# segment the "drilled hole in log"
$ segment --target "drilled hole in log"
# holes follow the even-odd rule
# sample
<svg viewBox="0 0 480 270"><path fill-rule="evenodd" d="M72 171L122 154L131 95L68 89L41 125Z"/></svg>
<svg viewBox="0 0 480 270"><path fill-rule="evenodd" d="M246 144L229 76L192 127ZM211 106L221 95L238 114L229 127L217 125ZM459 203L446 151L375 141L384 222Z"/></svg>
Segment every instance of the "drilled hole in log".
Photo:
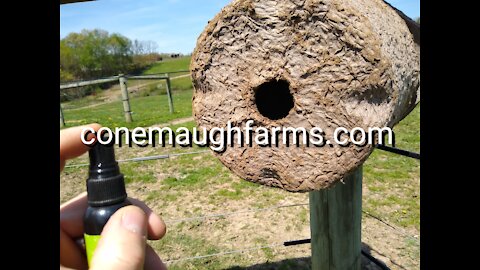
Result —
<svg viewBox="0 0 480 270"><path fill-rule="evenodd" d="M285 80L271 80L273 81L266 82L262 84L257 88L255 90L255 102L258 110L260 114L272 120L276 120L281 119L287 116L294 105L294 100L289 88L289 83Z"/></svg>

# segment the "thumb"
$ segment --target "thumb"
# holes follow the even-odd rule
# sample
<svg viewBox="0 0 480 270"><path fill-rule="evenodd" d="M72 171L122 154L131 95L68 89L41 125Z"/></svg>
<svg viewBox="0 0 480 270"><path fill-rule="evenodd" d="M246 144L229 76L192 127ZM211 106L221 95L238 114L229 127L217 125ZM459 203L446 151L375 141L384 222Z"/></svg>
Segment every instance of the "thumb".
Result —
<svg viewBox="0 0 480 270"><path fill-rule="evenodd" d="M113 269L124 270L139 270L143 268L145 256L147 225L147 218L143 210L135 206L127 206L120 209L112 215L103 230L97 247L93 256L90 269L107 270Z"/></svg>

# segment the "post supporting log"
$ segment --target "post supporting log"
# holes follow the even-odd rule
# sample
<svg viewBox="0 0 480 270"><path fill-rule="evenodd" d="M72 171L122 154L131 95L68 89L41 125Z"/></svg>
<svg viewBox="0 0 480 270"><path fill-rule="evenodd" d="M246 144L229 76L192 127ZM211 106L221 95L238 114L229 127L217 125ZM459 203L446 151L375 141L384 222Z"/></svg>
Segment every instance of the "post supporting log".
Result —
<svg viewBox="0 0 480 270"><path fill-rule="evenodd" d="M312 191L309 195L312 257L312 270L361 270L361 232L362 202L362 165L332 188L316 191Z"/></svg>

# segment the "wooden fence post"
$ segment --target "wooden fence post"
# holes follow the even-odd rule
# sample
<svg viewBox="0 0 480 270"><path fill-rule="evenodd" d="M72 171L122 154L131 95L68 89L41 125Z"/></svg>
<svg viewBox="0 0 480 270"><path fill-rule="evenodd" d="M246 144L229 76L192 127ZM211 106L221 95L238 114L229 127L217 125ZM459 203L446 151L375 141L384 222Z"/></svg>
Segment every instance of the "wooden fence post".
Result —
<svg viewBox="0 0 480 270"><path fill-rule="evenodd" d="M119 80L122 96L123 106L126 122L128 123L132 122L131 110L129 100L127 84L127 81L123 74L119 74Z"/></svg>
<svg viewBox="0 0 480 270"><path fill-rule="evenodd" d="M170 78L168 73L166 73L166 87L168 100L169 106L169 110L171 114L174 112L173 102L171 90Z"/></svg>
<svg viewBox="0 0 480 270"><path fill-rule="evenodd" d="M65 122L62 108L62 107L60 102L60 126L63 127L65 126Z"/></svg>
<svg viewBox="0 0 480 270"><path fill-rule="evenodd" d="M361 242L362 192L362 165L352 173L343 179L345 183L337 183L333 188L310 192L309 196L312 258L312 270L361 270Z"/></svg>

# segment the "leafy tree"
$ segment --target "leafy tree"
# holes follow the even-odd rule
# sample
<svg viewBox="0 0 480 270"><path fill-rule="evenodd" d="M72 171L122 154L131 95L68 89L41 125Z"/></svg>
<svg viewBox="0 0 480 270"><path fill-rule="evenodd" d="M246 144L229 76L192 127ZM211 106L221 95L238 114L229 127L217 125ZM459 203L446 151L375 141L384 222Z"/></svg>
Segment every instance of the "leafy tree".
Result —
<svg viewBox="0 0 480 270"><path fill-rule="evenodd" d="M86 79L111 75L125 69L128 69L128 65L132 62L130 49L131 45L129 39L118 34L113 34L109 35L107 31L97 29L92 30L82 30L81 33L72 33L60 41L60 65L61 69L66 71L78 78Z"/></svg>
<svg viewBox="0 0 480 270"><path fill-rule="evenodd" d="M90 79L115 75L121 73L129 73L147 66L159 57L151 57L159 54L155 52L158 46L154 41L132 41L123 35L116 33L109 34L106 30L96 29L93 30L83 30L79 33L71 33L60 41L60 73L61 81L68 81L74 79ZM138 55L142 55L139 59Z"/></svg>
<svg viewBox="0 0 480 270"><path fill-rule="evenodd" d="M60 68L60 80L61 82L65 82L74 80L75 77L70 73L66 71L65 71Z"/></svg>

